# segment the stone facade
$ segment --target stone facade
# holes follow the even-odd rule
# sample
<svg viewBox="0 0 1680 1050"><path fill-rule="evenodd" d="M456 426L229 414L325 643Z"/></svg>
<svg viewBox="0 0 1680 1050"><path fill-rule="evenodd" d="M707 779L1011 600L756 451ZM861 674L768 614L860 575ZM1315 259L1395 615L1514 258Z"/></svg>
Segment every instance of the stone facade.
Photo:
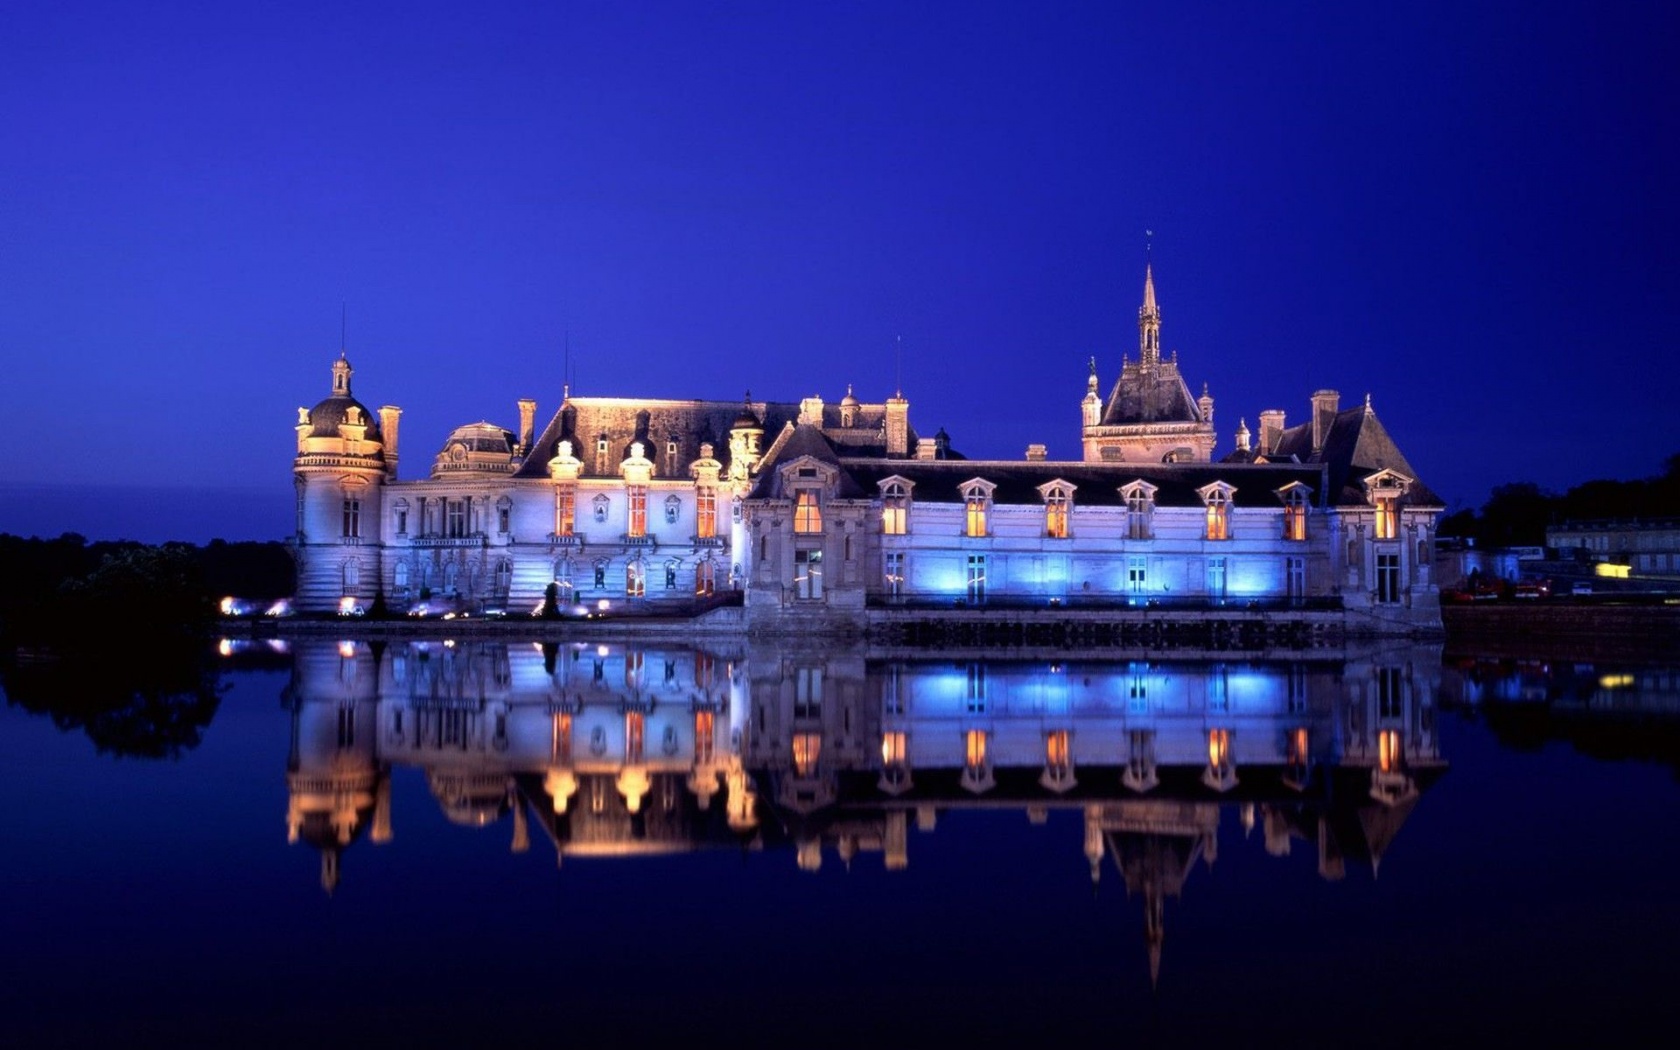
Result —
<svg viewBox="0 0 1680 1050"><path fill-rule="evenodd" d="M1051 462L1038 446L1024 460L966 460L943 433L925 439L914 432L902 393L875 404L856 399L722 402L565 397L540 435L534 429L536 402L520 400L518 432L481 422L456 429L423 479L397 478L397 408L373 415L351 396L349 361L334 362L331 396L298 416L298 607L318 611L382 599L395 609L444 598L473 610L533 611L552 585L563 610L694 612L739 594L752 631L866 630L874 610L909 607L1078 607L1136 611L1228 608L1341 610L1356 633L1403 634L1440 629L1439 599L1432 570L1438 498L1419 480L1366 402L1344 411L1334 390L1314 393L1309 422L1289 428L1282 410L1263 411L1258 445L1242 423L1232 453L1213 461L1212 398L1191 399L1174 359L1162 362L1152 274L1146 275L1139 362L1127 362L1106 406L1097 398L1094 368L1083 405L1083 459Z"/></svg>

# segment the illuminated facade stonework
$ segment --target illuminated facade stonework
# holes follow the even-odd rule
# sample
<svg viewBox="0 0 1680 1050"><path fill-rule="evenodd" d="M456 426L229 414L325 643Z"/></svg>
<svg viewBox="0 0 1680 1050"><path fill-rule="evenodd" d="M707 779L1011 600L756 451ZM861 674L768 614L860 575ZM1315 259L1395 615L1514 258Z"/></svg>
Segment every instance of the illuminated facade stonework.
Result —
<svg viewBox="0 0 1680 1050"><path fill-rule="evenodd" d="M298 607L314 611L382 599L394 609L445 596L470 608L530 612L552 588L563 611L600 608L698 614L719 603L745 606L727 614L752 631L869 630L882 622L930 611L995 616L1026 611L1142 618L1257 611L1276 618L1311 616L1343 633L1385 635L1440 631L1439 592L1432 577L1435 521L1443 506L1402 456L1369 402L1344 410L1334 390L1314 393L1309 421L1289 428L1282 410L1261 411L1258 439L1241 424L1233 452L1214 460L1211 397L1192 398L1174 360L1162 361L1152 273L1146 276L1138 362L1127 362L1105 405L1093 370L1082 407L1082 459L1049 461L1036 445L1023 460L967 460L942 433L924 439L911 428L906 398L771 403L567 397L539 435L533 401L520 401L518 432L483 422L457 428L422 479L397 478L397 408L381 408L377 418L351 396L349 361L335 362L331 396L298 416Z"/></svg>

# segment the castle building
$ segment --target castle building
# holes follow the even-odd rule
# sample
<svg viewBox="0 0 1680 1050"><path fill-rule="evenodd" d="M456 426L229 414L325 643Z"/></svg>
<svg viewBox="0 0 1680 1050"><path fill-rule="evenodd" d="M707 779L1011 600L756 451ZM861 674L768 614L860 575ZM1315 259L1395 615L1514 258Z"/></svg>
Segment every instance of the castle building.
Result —
<svg viewBox="0 0 1680 1050"><path fill-rule="evenodd" d="M1404 459L1369 402L1344 410L1335 391L1315 392L1308 421L1288 428L1283 410L1260 411L1258 441L1241 422L1233 451L1215 461L1212 397L1192 398L1175 358L1160 357L1160 317L1152 270L1146 270L1137 361L1126 360L1105 403L1093 367L1082 406L1082 459L1052 462L1036 444L1019 460L970 460L954 450L945 432L923 438L912 428L902 392L872 404L857 399L721 402L566 396L540 435L535 432L536 403L521 399L517 432L484 421L456 428L422 479L398 478L398 408L386 406L375 416L351 395L351 364L342 356L333 364L330 396L299 414L296 458L298 606L317 611L380 599L397 608L443 595L482 608L527 613L553 593L560 607L696 613L739 596L748 630L865 629L894 610L934 607L991 610L1020 607L1154 611L1242 608L1329 614L1359 635L1439 631L1439 593L1432 575L1435 521L1443 506Z"/></svg>

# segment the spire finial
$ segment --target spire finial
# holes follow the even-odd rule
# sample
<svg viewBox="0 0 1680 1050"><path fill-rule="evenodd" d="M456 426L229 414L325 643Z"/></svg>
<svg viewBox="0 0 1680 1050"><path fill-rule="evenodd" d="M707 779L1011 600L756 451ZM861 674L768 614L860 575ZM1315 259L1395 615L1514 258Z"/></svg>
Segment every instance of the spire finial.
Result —
<svg viewBox="0 0 1680 1050"><path fill-rule="evenodd" d="M902 335L895 336L895 397L902 399Z"/></svg>
<svg viewBox="0 0 1680 1050"><path fill-rule="evenodd" d="M563 330L563 400L569 399L569 395L571 383L571 369L569 335L569 324Z"/></svg>
<svg viewBox="0 0 1680 1050"><path fill-rule="evenodd" d="M1368 411L1372 410L1371 395L1368 391L1365 396L1364 408Z"/></svg>
<svg viewBox="0 0 1680 1050"><path fill-rule="evenodd" d="M341 300L341 359L346 358L347 338L347 300Z"/></svg>

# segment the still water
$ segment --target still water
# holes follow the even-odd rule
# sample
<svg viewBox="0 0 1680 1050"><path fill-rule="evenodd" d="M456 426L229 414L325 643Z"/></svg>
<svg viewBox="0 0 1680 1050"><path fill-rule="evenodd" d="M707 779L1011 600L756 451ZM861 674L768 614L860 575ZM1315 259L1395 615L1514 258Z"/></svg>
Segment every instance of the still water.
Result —
<svg viewBox="0 0 1680 1050"><path fill-rule="evenodd" d="M0 1042L9 1045L452 1045L538 1039L597 1045L891 1046L1027 1038L1092 1046L1171 1038L1245 1045L1404 1045L1487 1036L1553 1046L1642 1032L1674 994L1680 670L1447 658L1438 647L1295 653L1277 662L1171 652L1113 661L1073 653L1017 654L580 643L300 640L227 644L208 691L89 714L42 674L12 676L0 726L5 850Z"/></svg>

